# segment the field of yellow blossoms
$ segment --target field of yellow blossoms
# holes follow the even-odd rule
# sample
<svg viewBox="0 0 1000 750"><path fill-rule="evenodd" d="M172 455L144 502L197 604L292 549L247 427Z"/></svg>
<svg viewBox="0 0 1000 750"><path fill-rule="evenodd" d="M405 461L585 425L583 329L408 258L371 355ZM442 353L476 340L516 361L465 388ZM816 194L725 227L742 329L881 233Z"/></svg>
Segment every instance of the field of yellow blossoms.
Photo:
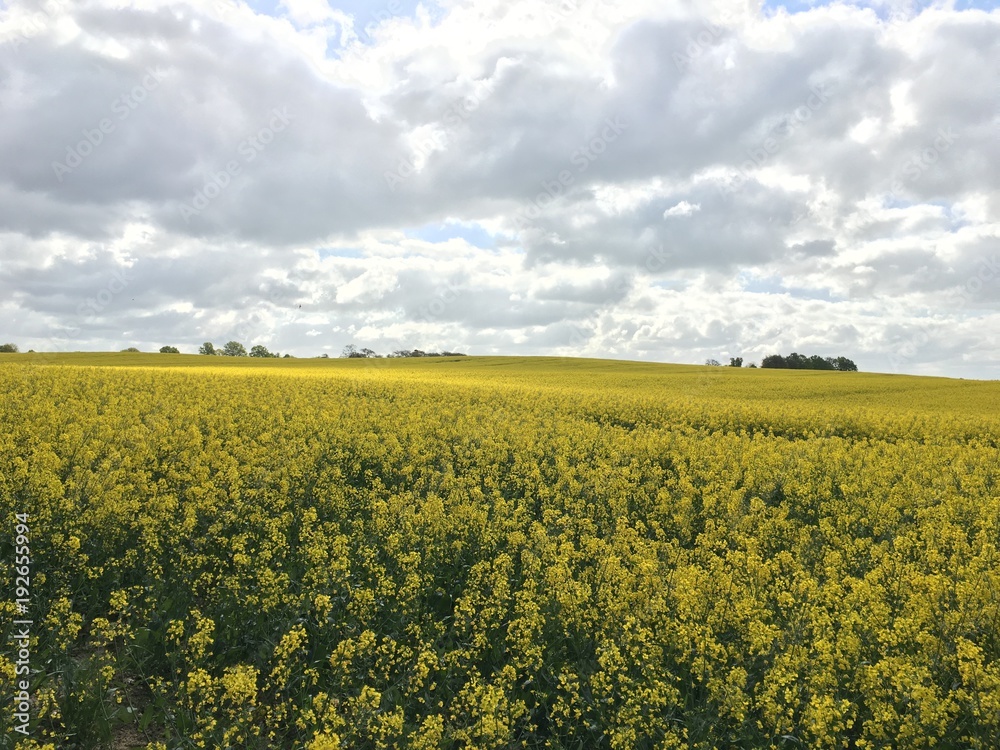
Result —
<svg viewBox="0 0 1000 750"><path fill-rule="evenodd" d="M471 357L424 360L263 360L175 355L15 355L0 356L0 565L5 639L0 658L4 748L665 748L997 748L1000 731L1000 383L833 372L752 370L578 360ZM16 699L20 680L29 681L29 704ZM14 714L28 706L28 726Z"/></svg>

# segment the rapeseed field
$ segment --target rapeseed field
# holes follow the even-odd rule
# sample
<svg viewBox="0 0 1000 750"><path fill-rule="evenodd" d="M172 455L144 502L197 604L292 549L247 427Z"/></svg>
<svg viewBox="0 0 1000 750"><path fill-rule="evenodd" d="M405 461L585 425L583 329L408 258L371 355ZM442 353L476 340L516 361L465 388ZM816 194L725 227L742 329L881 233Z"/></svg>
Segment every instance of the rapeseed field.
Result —
<svg viewBox="0 0 1000 750"><path fill-rule="evenodd" d="M5 644L0 657L5 748L616 748L996 748L1000 744L1000 383L854 373L757 370L548 358L463 357L428 360L277 360L142 354L0 355L0 563Z"/></svg>

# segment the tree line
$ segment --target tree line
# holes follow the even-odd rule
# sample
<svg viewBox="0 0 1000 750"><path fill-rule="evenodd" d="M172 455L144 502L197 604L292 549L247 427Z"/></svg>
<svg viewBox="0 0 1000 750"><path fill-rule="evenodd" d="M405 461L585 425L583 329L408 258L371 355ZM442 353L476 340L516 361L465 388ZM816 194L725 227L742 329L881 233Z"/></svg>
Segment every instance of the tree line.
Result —
<svg viewBox="0 0 1000 750"><path fill-rule="evenodd" d="M202 355L217 356L268 358L278 358L282 356L277 352L271 352L264 346L259 344L251 347L249 353L242 343L235 341L230 341L220 348L216 348L212 342L204 342L199 349L198 353ZM160 349L160 353L178 353L175 347L164 347ZM291 358L290 354L285 353L284 358Z"/></svg>
<svg viewBox="0 0 1000 750"><path fill-rule="evenodd" d="M836 357L822 357L818 355L806 356L794 352L785 357L779 354L775 354L764 357L761 363L761 368L827 370L832 371L858 371L857 365L850 359L842 356Z"/></svg>
<svg viewBox="0 0 1000 750"><path fill-rule="evenodd" d="M231 341L220 348L216 348L212 342L205 342L199 349L199 354L215 356L229 356L240 357L245 356L263 358L292 358L290 354L281 355L276 352L272 353L263 345L254 345L248 352L242 343L235 341ZM438 352L427 352L417 349L410 350L400 349L384 356L388 358L417 357L467 356L462 353L446 351ZM384 358L382 355L369 348L359 348L353 344L346 345L341 354L341 358ZM160 353L179 353L176 347L165 346L160 349ZM328 354L320 354L319 358L329 358Z"/></svg>
<svg viewBox="0 0 1000 750"><path fill-rule="evenodd" d="M850 359L842 356L838 357L822 357L818 355L806 356L794 352L786 357L779 354L774 354L763 358L760 367L770 369L802 369L836 371L858 371L857 365ZM732 357L729 364L730 367L743 367L743 357ZM709 359L704 363L709 366L721 366L720 361L713 359ZM755 363L749 363L746 367L753 368L758 367Z"/></svg>
<svg viewBox="0 0 1000 750"><path fill-rule="evenodd" d="M850 359L842 356L825 358L818 355L807 356L793 352L786 357L776 353L763 358L759 367L767 369L801 369L835 371L858 371L857 365ZM244 345L236 341L230 341L220 348L216 348L212 342L202 343L198 353L203 355L266 358L292 358L290 354L281 355L276 352L271 352L263 345L254 345L248 352ZM441 357L467 356L463 353L446 351L436 352L427 352L417 349L410 350L400 349L386 355L381 355L369 348L359 348L352 343L342 349L341 358L374 358ZM17 353L19 350L16 344L8 343L0 345L0 352ZM732 357L729 364L730 367L743 367L743 357ZM160 353L180 353L176 346L164 346L159 349ZM712 366L722 366L716 359L708 359L705 364ZM130 347L122 351L129 352L140 352L136 347ZM746 367L757 368L756 363L749 363ZM320 358L329 358L324 353Z"/></svg>
<svg viewBox="0 0 1000 750"><path fill-rule="evenodd" d="M231 341L218 348L211 342L205 342L198 349L200 355L266 358L294 358L293 355L269 351L265 346L259 344L251 347L249 352L241 342ZM351 344L344 348L340 356L344 358L384 358L423 357L442 357L467 356L463 353L446 351L436 352L427 352L417 349L400 349L386 355L381 355L368 348L359 348ZM14 343L0 344L0 353L19 353L19 347ZM170 354L181 354L176 346L166 345L159 348L159 353ZM120 351L124 353L141 353L137 347L129 347ZM320 354L318 358L329 358L328 354Z"/></svg>
<svg viewBox="0 0 1000 750"><path fill-rule="evenodd" d="M438 357L467 356L463 353L446 351L438 352L427 352L417 349L412 350L400 349L384 356L388 358L425 357ZM368 348L364 348L358 349L353 343L345 346L340 356L343 358L382 358L383 356Z"/></svg>

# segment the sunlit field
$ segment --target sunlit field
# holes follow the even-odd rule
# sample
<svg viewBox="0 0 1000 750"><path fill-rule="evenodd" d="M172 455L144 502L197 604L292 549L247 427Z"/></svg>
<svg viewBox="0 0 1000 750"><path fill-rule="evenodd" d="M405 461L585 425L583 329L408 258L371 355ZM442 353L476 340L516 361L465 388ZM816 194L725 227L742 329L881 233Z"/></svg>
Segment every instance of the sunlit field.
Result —
<svg viewBox="0 0 1000 750"><path fill-rule="evenodd" d="M1000 383L858 373L747 369L550 358L473 357L387 360L267 359L126 354L0 354L0 494L5 645L0 661L6 747L329 748L995 748L1000 735ZM18 717L20 680L28 680L28 722Z"/></svg>

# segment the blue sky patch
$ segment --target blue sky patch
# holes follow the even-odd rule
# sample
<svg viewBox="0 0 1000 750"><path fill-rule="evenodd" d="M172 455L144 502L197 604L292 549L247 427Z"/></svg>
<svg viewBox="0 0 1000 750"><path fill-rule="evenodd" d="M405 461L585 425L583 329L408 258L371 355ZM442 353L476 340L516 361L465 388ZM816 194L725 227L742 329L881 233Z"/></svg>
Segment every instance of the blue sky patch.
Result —
<svg viewBox="0 0 1000 750"><path fill-rule="evenodd" d="M840 298L834 296L827 289L792 287L786 286L781 278L777 276L759 277L747 272L739 273L739 279L743 290L750 293L773 294L789 294L792 298L812 300L840 301Z"/></svg>
<svg viewBox="0 0 1000 750"><path fill-rule="evenodd" d="M404 232L407 237L435 243L444 242L448 240L457 238L462 239L474 246L484 249L492 249L496 247L494 237L478 224L469 225L453 223L437 224L431 224L415 229L408 229Z"/></svg>
<svg viewBox="0 0 1000 750"><path fill-rule="evenodd" d="M280 6L279 0L247 0L247 5L258 14L279 17L284 15L284 11Z"/></svg>
<svg viewBox="0 0 1000 750"><path fill-rule="evenodd" d="M813 0L764 0L762 11L765 15L772 15L783 9L790 14L805 12L820 6L830 4ZM959 11L973 9L991 11L1000 8L1000 0L956 0L954 8ZM883 3L855 2L846 4L870 8L883 20L888 19L891 10ZM916 0L912 4L911 14L915 15L935 4L932 0Z"/></svg>
<svg viewBox="0 0 1000 750"><path fill-rule="evenodd" d="M673 291L681 291L687 288L688 282L680 280L659 280L651 282L650 286Z"/></svg>
<svg viewBox="0 0 1000 750"><path fill-rule="evenodd" d="M316 250L321 260L329 257L360 258L364 257L363 253L360 249L354 248L320 248Z"/></svg>
<svg viewBox="0 0 1000 750"><path fill-rule="evenodd" d="M354 17L354 30L363 44L372 42L370 34L380 23L393 18L415 18L417 6L421 4L421 0L332 0L328 3L330 8L349 14ZM247 5L258 14L280 18L289 16L286 8L282 6L280 0L247 0ZM428 11L432 20L436 21L444 15L444 10L431 0L422 0L422 4ZM339 54L339 40L331 40L326 54L331 57Z"/></svg>

